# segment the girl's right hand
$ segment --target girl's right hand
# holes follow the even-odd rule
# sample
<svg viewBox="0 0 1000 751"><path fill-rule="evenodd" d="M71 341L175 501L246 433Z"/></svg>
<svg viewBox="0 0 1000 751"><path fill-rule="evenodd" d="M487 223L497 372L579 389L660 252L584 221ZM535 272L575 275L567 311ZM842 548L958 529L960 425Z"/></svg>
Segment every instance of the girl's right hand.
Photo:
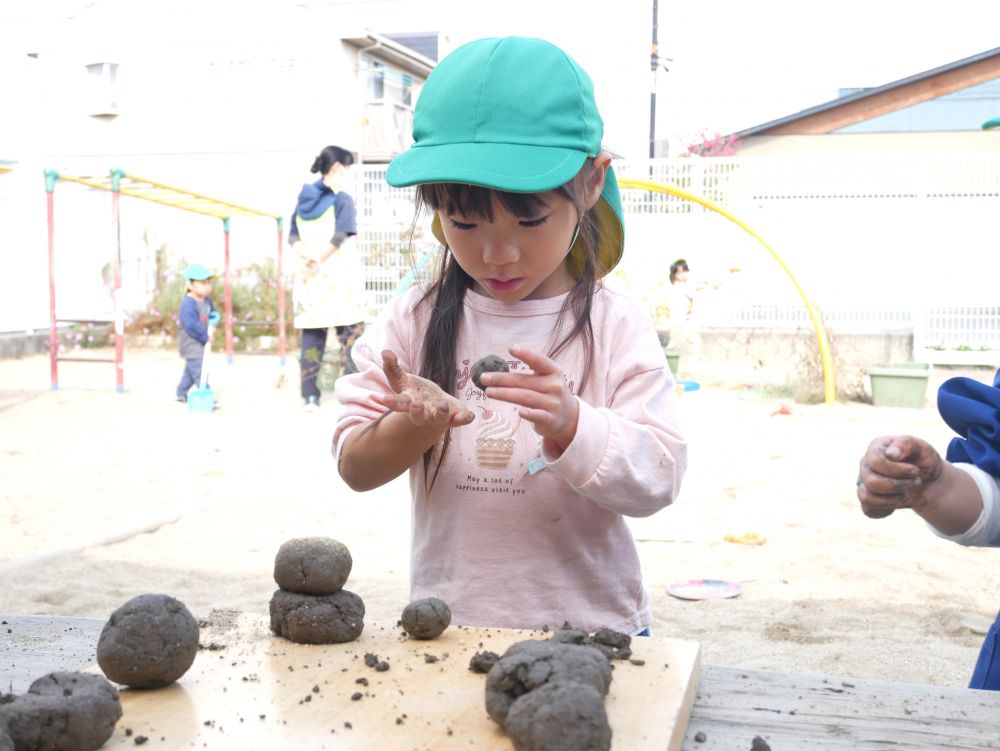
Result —
<svg viewBox="0 0 1000 751"><path fill-rule="evenodd" d="M874 439L861 459L857 484L857 496L866 515L873 518L881 518L889 515L897 508L922 509L930 500L928 495L934 482L941 477L944 463L939 453L926 441L912 436L885 436Z"/></svg>
<svg viewBox="0 0 1000 751"><path fill-rule="evenodd" d="M457 398L446 393L435 383L427 379L407 373L400 368L396 355L391 350L384 350L382 354L383 362L383 370L394 393L381 397L382 403L390 410L407 414L414 425L437 425L445 427L456 427L471 423L474 419L474 414L463 407Z"/></svg>

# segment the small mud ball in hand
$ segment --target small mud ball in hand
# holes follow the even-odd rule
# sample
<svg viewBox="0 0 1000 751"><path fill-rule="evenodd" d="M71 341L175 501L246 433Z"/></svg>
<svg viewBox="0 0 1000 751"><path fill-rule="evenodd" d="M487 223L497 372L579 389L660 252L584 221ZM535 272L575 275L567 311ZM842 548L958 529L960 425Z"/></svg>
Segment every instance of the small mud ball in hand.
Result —
<svg viewBox="0 0 1000 751"><path fill-rule="evenodd" d="M97 661L106 676L114 682L138 688L159 688L174 682L188 670L194 661L199 641L199 628L196 620L182 602L170 596L159 594L145 594L132 599L113 612L102 630L97 646Z"/></svg>
<svg viewBox="0 0 1000 751"><path fill-rule="evenodd" d="M476 387L482 390L485 388L481 381L481 376L487 372L509 372L509 367L506 361L502 358L496 355L488 355L476 361L471 370L471 378Z"/></svg>
<svg viewBox="0 0 1000 751"><path fill-rule="evenodd" d="M431 597L414 601L408 604L404 609L401 616L401 625L411 637L418 639L433 639L441 635L450 624L451 620L451 612L449 606L440 599Z"/></svg>
<svg viewBox="0 0 1000 751"><path fill-rule="evenodd" d="M323 595L331 594L341 589L347 581L352 568L352 557L347 547L339 541L325 537L305 537L288 540L281 545L275 559L274 578L279 587L285 590L304 594Z"/></svg>

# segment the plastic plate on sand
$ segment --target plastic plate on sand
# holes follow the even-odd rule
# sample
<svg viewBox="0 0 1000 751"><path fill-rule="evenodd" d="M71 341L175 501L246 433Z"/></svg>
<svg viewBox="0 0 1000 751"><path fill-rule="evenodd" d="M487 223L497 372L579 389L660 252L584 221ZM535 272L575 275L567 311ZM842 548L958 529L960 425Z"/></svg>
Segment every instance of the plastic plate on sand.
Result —
<svg viewBox="0 0 1000 751"><path fill-rule="evenodd" d="M672 584L667 587L668 594L679 599L694 600L719 599L736 597L742 593L742 586L736 582L713 579L696 579Z"/></svg>

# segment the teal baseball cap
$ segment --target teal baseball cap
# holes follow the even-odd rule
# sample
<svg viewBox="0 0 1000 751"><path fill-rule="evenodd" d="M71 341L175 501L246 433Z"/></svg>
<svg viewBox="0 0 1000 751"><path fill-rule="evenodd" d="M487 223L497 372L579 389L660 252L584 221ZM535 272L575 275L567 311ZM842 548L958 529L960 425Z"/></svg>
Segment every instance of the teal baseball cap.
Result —
<svg viewBox="0 0 1000 751"><path fill-rule="evenodd" d="M203 265L198 263L194 263L187 266L183 273L185 279L190 281L193 280L206 280L214 277L215 275L210 269Z"/></svg>
<svg viewBox="0 0 1000 751"><path fill-rule="evenodd" d="M413 125L413 146L390 162L386 178L390 186L403 187L429 183L459 183L512 192L544 192L566 184L579 172L588 157L595 157L602 151L603 121L597 109L592 80L564 50L542 39L522 37L484 38L459 47L444 58L430 74L416 102ZM600 239L599 253L604 273L615 266L623 254L624 240L621 200L615 173L609 166L601 196L595 208ZM441 240L440 228L435 224L435 233Z"/></svg>

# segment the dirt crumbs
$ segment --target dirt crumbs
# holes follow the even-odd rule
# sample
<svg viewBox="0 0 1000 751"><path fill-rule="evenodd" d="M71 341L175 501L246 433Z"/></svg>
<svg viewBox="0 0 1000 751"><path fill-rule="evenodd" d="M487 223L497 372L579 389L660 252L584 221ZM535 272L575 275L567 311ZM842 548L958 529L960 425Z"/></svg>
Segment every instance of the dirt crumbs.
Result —
<svg viewBox="0 0 1000 751"><path fill-rule="evenodd" d="M431 597L410 602L402 612L400 623L404 629L413 639L432 639L441 635L451 623L451 612L449 606L443 601L437 598Z"/></svg>
<svg viewBox="0 0 1000 751"><path fill-rule="evenodd" d="M632 656L630 635L605 628L597 631L592 635L564 623L563 627L552 632L550 640L556 642L590 646L600 650L608 659L627 660Z"/></svg>
<svg viewBox="0 0 1000 751"><path fill-rule="evenodd" d="M487 674L485 699L487 714L508 733L520 751L608 751L612 740L604 704L612 678L610 662L603 653L591 646L548 640L544 641L526 640L511 645Z"/></svg>
<svg viewBox="0 0 1000 751"><path fill-rule="evenodd" d="M469 671L486 674L499 659L499 655L491 651L476 652L470 659L469 664Z"/></svg>
<svg viewBox="0 0 1000 751"><path fill-rule="evenodd" d="M115 725L122 715L118 692L114 686L104 677L82 672L54 672L35 680L24 695L5 696L0 704L0 750L7 751L26 749L51 749L55 751L92 751L101 747L112 735Z"/></svg>
<svg viewBox="0 0 1000 751"><path fill-rule="evenodd" d="M500 356L491 354L479 359L472 367L470 372L471 378L475 386L481 390L485 388L481 381L481 376L487 372L509 372L509 366L506 360Z"/></svg>
<svg viewBox="0 0 1000 751"><path fill-rule="evenodd" d="M97 662L107 678L117 683L139 688L158 688L171 684L182 676L191 666L199 648L199 627L197 621L183 603L171 596L159 594L144 594L130 600L113 612L101 632L97 648Z"/></svg>
<svg viewBox="0 0 1000 751"><path fill-rule="evenodd" d="M275 559L273 577L279 588L304 594L325 595L335 593L345 585L352 568L352 557L347 547L339 541L324 537L292 538L281 545Z"/></svg>

